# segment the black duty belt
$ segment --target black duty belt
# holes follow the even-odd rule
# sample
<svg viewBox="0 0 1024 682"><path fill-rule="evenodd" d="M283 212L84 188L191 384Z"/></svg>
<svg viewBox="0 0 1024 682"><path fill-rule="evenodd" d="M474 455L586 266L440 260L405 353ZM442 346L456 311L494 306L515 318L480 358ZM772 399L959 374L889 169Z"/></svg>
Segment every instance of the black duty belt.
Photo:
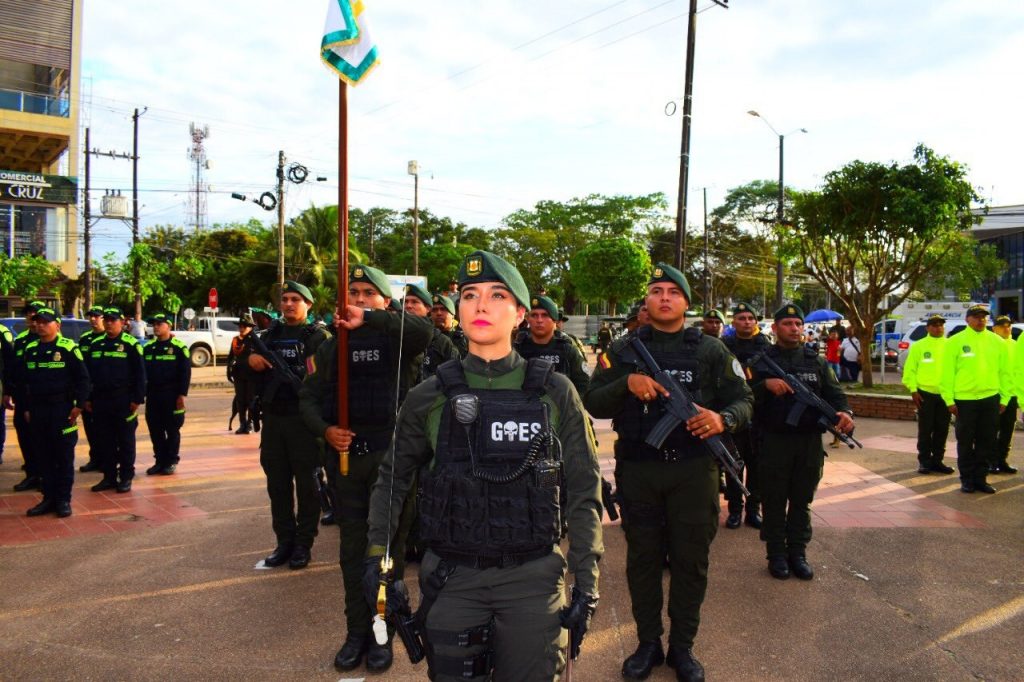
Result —
<svg viewBox="0 0 1024 682"><path fill-rule="evenodd" d="M653 461L671 463L699 458L710 455L704 450L681 450L676 448L668 447L657 450L643 442L617 440L615 444L614 451L616 458L628 461Z"/></svg>
<svg viewBox="0 0 1024 682"><path fill-rule="evenodd" d="M550 555L553 551L553 545L540 549L524 552L508 552L497 555L482 555L474 553L465 553L451 550L430 549L446 562L457 565L481 570L492 568L507 568L516 567L537 559Z"/></svg>
<svg viewBox="0 0 1024 682"><path fill-rule="evenodd" d="M379 452L385 450L390 446L392 434L390 430L385 432L373 433L366 435L355 434L349 449L349 453L354 456L364 456L375 452Z"/></svg>

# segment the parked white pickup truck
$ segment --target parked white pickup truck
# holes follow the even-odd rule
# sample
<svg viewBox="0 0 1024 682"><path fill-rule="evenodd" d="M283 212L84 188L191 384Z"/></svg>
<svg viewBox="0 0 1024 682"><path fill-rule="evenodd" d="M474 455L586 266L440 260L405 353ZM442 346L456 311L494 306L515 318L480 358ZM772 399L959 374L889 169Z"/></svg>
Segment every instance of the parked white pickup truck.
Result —
<svg viewBox="0 0 1024 682"><path fill-rule="evenodd" d="M230 318L207 315L200 315L192 320L193 330L175 330L172 334L188 346L190 353L192 367L204 367L212 362L214 352L218 358L226 358L230 351L231 341L238 333L237 317Z"/></svg>

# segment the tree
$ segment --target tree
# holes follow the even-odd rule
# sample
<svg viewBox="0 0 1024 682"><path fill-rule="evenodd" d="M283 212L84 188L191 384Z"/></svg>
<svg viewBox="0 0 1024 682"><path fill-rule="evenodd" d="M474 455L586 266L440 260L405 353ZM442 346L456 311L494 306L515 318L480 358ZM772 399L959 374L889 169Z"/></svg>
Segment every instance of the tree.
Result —
<svg viewBox="0 0 1024 682"><path fill-rule="evenodd" d="M59 269L42 257L31 255L19 256L12 258L0 252L0 293L7 297L12 290L27 300L33 298L41 291L49 287L60 275Z"/></svg>
<svg viewBox="0 0 1024 682"><path fill-rule="evenodd" d="M566 202L541 201L531 210L519 210L504 218L504 227L496 231L493 246L494 251L516 265L532 291L544 288L556 299L560 297L566 310L571 314L575 309L577 294L570 273L570 261L576 253L597 240L643 233L665 223L667 203L662 193L640 196L615 196L591 195Z"/></svg>
<svg viewBox="0 0 1024 682"><path fill-rule="evenodd" d="M571 258L571 279L578 293L582 298L607 300L610 313L614 315L618 301L635 299L643 295L645 283L651 271L651 261L647 252L628 238L619 237L598 241L581 249Z"/></svg>
<svg viewBox="0 0 1024 682"><path fill-rule="evenodd" d="M980 277L976 261L962 258L967 232L979 219L970 212L971 204L980 200L966 177L966 168L920 144L914 151L913 162L906 165L854 161L825 176L823 189L798 196L795 206L799 226L794 235L802 259L809 273L842 303L863 349L871 347L874 324L915 291L927 274L957 268L963 277ZM872 385L871 360L869 353L862 353L865 386Z"/></svg>

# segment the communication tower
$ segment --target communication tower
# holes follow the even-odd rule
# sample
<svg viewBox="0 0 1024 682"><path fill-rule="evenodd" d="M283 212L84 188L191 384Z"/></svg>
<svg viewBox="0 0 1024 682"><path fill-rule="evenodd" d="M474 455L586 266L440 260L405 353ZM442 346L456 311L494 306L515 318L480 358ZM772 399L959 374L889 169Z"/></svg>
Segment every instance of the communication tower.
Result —
<svg viewBox="0 0 1024 682"><path fill-rule="evenodd" d="M207 193L209 188L204 180L203 172L211 167L202 142L210 135L209 126L205 125L201 127L193 122L189 127L192 144L188 151L189 159L194 163L194 170L191 180L191 186L189 194L187 220L193 221L195 230L199 231L207 226Z"/></svg>

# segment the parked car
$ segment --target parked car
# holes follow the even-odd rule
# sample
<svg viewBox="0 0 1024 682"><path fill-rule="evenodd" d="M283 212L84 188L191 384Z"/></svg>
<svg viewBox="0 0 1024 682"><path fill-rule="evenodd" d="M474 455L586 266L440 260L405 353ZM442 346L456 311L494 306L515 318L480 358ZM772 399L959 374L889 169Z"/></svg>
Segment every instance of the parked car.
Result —
<svg viewBox="0 0 1024 682"><path fill-rule="evenodd" d="M902 373L909 352L910 346L927 335L927 327L926 322L913 322L909 327L907 332L899 342L898 349L897 369ZM967 327L966 320L958 319L948 321L945 328L947 338L953 336ZM1015 341L1024 331L1024 323L1014 323L1011 327L1011 336ZM990 323L988 329L993 328Z"/></svg>
<svg viewBox="0 0 1024 682"><path fill-rule="evenodd" d="M88 320L73 318L61 318L61 334L77 342L82 334L90 329L90 324ZM7 327L15 337L23 331L27 325L24 317L12 317L10 318L0 318L0 323Z"/></svg>
<svg viewBox="0 0 1024 682"><path fill-rule="evenodd" d="M238 321L237 317L228 318L203 315L192 320L193 330L177 330L173 332L174 336L186 344L190 352L191 363L193 367L204 367L213 360L213 352L219 357L225 357L229 354L232 340L238 333Z"/></svg>

